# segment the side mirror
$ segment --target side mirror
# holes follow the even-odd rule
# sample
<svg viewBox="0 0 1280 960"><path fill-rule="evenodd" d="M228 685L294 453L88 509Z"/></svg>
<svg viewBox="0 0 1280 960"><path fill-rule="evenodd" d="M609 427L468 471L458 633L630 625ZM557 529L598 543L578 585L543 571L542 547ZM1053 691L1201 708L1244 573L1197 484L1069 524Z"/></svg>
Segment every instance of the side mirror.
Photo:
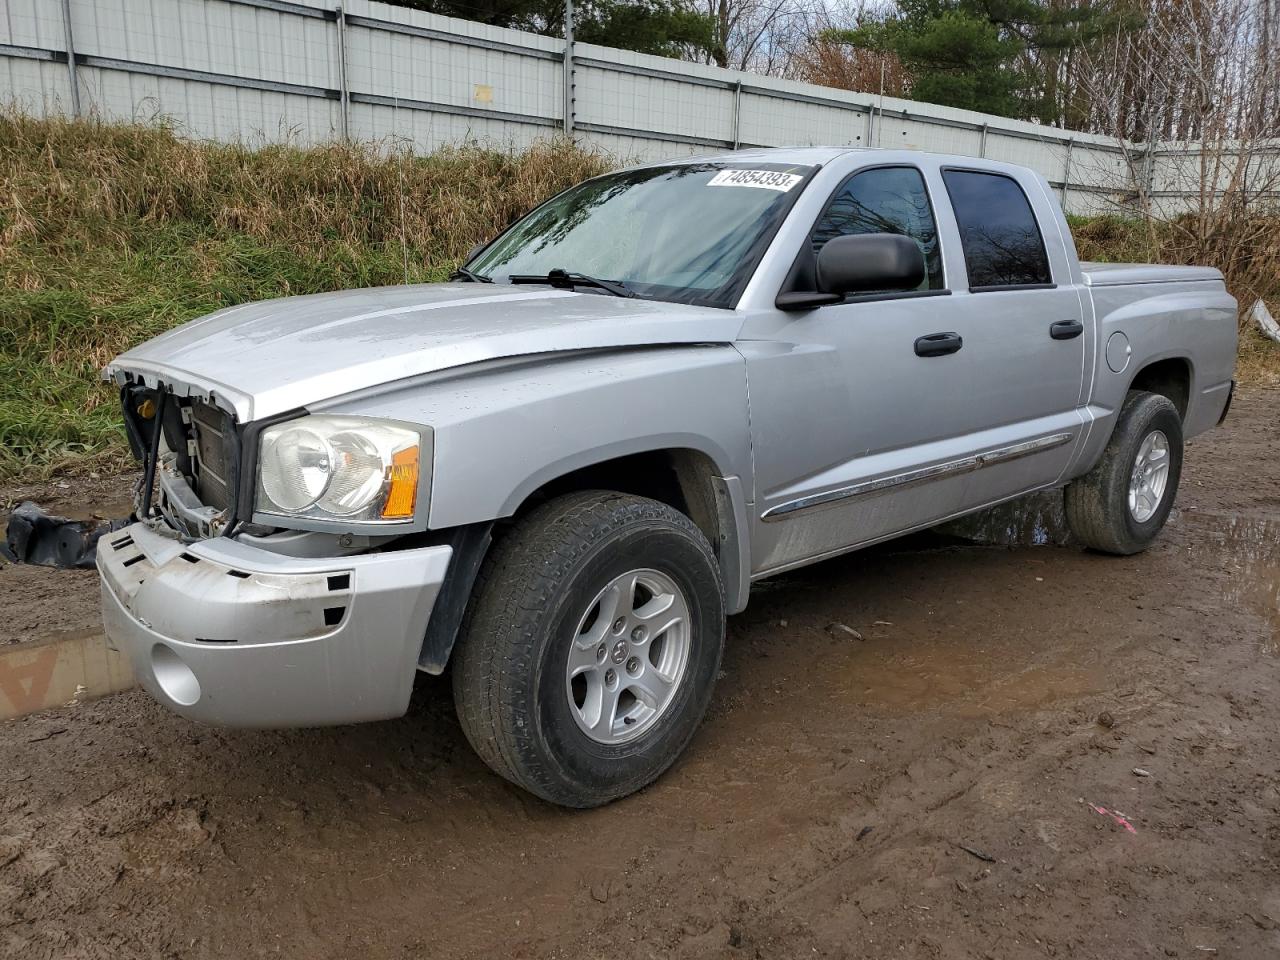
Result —
<svg viewBox="0 0 1280 960"><path fill-rule="evenodd" d="M871 291L906 291L916 289L924 281L926 270L924 255L915 241L903 235L881 233L834 237L823 246L817 257L817 279L819 292L841 296Z"/></svg>
<svg viewBox="0 0 1280 960"><path fill-rule="evenodd" d="M482 241L471 248L461 262L464 264L468 263L488 245L488 241Z"/></svg>
<svg viewBox="0 0 1280 960"><path fill-rule="evenodd" d="M842 302L846 295L868 292L897 292L917 289L926 277L926 265L923 253L916 242L902 235L881 233L836 237L828 241L817 255L815 269L817 291L792 291L779 294L775 302L778 309L786 311L804 311Z"/></svg>

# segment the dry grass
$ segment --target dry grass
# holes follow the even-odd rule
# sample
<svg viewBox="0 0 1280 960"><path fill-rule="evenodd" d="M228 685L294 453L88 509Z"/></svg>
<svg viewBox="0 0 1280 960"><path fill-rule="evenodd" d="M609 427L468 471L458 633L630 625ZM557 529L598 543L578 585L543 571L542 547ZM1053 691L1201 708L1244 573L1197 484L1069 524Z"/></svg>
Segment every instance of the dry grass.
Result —
<svg viewBox="0 0 1280 960"><path fill-rule="evenodd" d="M1274 315L1280 315L1280 214L1252 216L1216 217L1209 221L1197 218L1152 223L1117 217L1069 218L1081 259L1111 262L1139 262L1211 265L1223 271L1229 291L1237 298L1241 308L1240 346L1237 364L1237 378L1247 381L1280 382L1280 346L1262 336L1250 320L1247 313L1258 299L1265 300Z"/></svg>
<svg viewBox="0 0 1280 960"><path fill-rule="evenodd" d="M249 148L184 141L165 128L31 119L0 112L0 477L44 477L53 471L122 461L125 452L113 393L96 381L99 368L118 352L186 320L228 305L279 296L443 278L468 250L550 194L608 167L607 158L562 141L549 141L517 153L460 146L420 158L357 146ZM1250 218L1226 235L1188 241L1191 231L1168 227L1154 231L1134 221L1099 218L1072 222L1085 259L1210 263L1223 269L1243 307L1262 295L1280 313L1280 219ZM1247 378L1275 377L1280 368L1280 348L1249 332L1242 337L1241 372Z"/></svg>
<svg viewBox="0 0 1280 960"><path fill-rule="evenodd" d="M165 128L32 119L0 113L0 437L0 476L44 474L55 468L119 458L123 448L113 393L95 382L98 369L118 352L189 319L238 302L345 288L443 279L469 250L543 199L609 166L604 157L562 141L546 141L519 153L460 147L420 158L357 146L251 148L184 141Z"/></svg>

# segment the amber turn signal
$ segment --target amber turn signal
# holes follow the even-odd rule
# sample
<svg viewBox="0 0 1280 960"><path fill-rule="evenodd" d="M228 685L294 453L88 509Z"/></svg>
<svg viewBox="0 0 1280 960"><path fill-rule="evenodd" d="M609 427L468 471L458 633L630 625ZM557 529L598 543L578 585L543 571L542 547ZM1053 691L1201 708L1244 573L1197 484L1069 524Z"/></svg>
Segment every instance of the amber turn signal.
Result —
<svg viewBox="0 0 1280 960"><path fill-rule="evenodd" d="M414 445L393 454L390 472L390 484L381 516L385 519L404 519L413 517L416 499L419 469L419 447Z"/></svg>

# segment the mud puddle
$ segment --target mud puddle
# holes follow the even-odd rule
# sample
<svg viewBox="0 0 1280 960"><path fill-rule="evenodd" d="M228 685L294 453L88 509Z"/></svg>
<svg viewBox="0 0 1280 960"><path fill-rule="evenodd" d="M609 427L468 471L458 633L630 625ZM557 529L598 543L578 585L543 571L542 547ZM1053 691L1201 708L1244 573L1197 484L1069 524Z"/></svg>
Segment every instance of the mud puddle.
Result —
<svg viewBox="0 0 1280 960"><path fill-rule="evenodd" d="M1264 652L1280 656L1280 519L1230 516L1197 512L1184 513L1183 522L1194 531L1194 545L1187 548L1188 555L1195 559L1213 558L1227 576L1222 599L1231 606L1251 608L1265 619L1270 627L1270 638L1262 644Z"/></svg>

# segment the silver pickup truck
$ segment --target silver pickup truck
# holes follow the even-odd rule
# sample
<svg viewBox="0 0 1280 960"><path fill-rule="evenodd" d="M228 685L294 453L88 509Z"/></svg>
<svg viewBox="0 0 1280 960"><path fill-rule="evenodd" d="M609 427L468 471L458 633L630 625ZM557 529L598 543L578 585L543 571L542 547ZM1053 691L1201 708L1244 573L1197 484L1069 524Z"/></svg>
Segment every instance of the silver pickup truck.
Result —
<svg viewBox="0 0 1280 960"><path fill-rule="evenodd" d="M1232 397L1237 308L1217 271L1204 268L1082 264L1046 180L1016 165L910 152L809 148L749 151L639 167L589 180L543 204L481 249L445 284L358 290L232 306L123 353L104 372L119 387L129 440L145 468L132 525L105 538L97 549L107 632L155 699L186 717L227 726L302 726L388 719L405 713L416 673L450 670L460 724L480 756L501 776L552 802L585 808L623 796L654 780L687 746L707 706L720 665L727 616L746 607L752 582L1035 491L1062 487L1073 533L1097 552L1128 555L1148 546L1166 521L1177 489L1185 440L1221 422Z"/></svg>

